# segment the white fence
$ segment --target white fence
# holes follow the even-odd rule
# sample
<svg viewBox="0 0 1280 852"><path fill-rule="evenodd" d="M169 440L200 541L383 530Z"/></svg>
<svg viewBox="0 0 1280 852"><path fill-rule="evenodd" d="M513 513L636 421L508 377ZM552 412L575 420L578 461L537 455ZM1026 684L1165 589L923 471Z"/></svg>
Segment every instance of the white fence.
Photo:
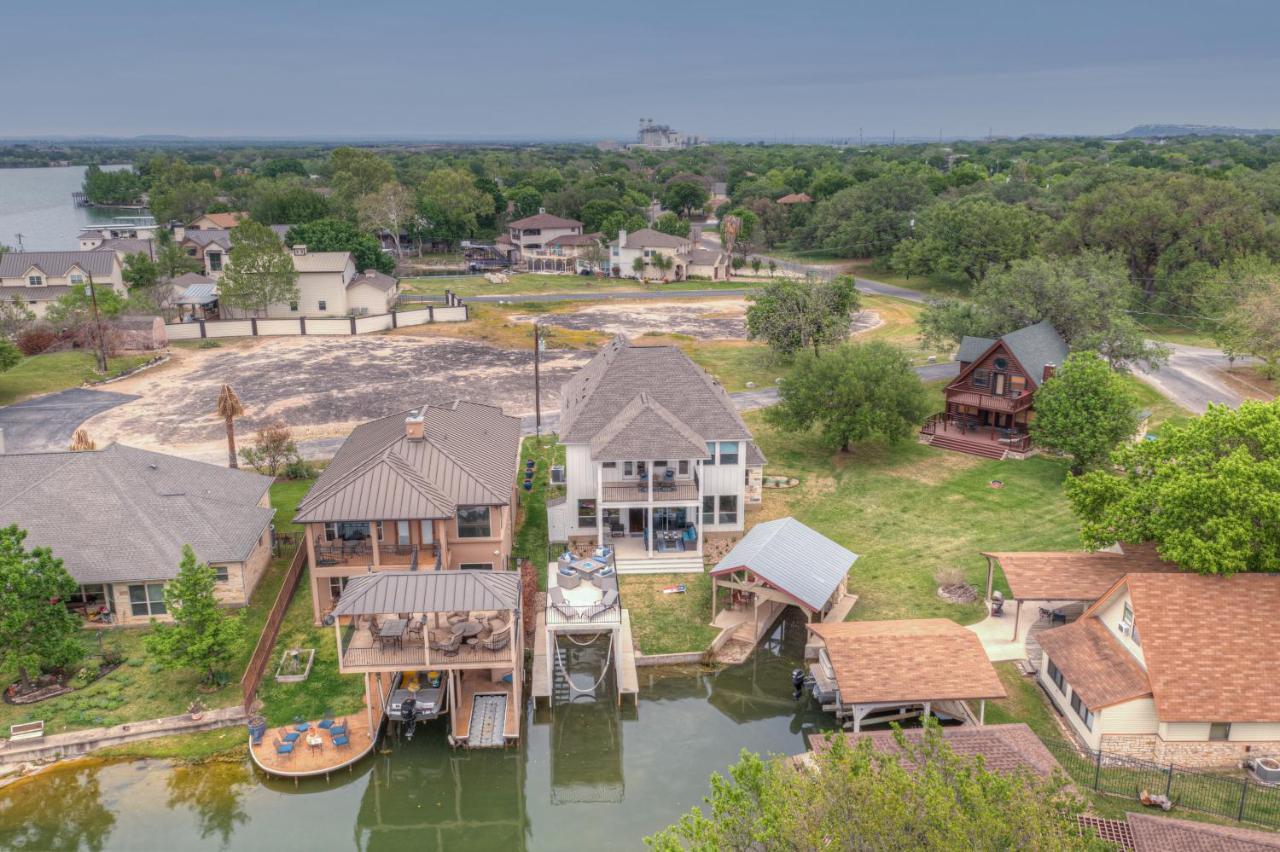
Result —
<svg viewBox="0 0 1280 852"><path fill-rule="evenodd" d="M284 336L319 335L340 336L366 334L395 328L442 322L462 322L470 318L466 304L447 304L442 306L431 305L413 309L381 314L356 317L327 318L263 318L216 320L200 320L183 323L166 324L165 329L169 340L183 340L256 336Z"/></svg>

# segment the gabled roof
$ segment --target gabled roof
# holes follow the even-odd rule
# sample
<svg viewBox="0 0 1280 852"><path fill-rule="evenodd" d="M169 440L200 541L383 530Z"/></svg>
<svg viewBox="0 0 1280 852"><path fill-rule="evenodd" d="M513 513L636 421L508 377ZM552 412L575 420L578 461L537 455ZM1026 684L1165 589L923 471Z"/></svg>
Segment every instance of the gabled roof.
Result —
<svg viewBox="0 0 1280 852"><path fill-rule="evenodd" d="M231 248L230 231L226 229L201 229L199 230L189 230L185 232L182 242L191 242L205 249L210 245L216 245L228 250Z"/></svg>
<svg viewBox="0 0 1280 852"><path fill-rule="evenodd" d="M203 214L200 218L209 220L216 228L223 229L229 229L235 227L243 219L247 218L250 215L242 210L237 212L211 213Z"/></svg>
<svg viewBox="0 0 1280 852"><path fill-rule="evenodd" d="M551 246L589 246L598 243L601 236L600 232L596 232L589 234L571 234L561 235L547 241L546 245Z"/></svg>
<svg viewBox="0 0 1280 852"><path fill-rule="evenodd" d="M199 273L193 272L187 272L174 278L169 282L171 286L180 290L195 284L216 284L215 280Z"/></svg>
<svg viewBox="0 0 1280 852"><path fill-rule="evenodd" d="M1223 826L1153 815L1130 812L1126 814L1135 852L1272 852L1280 848L1280 835L1272 831L1264 831L1232 826Z"/></svg>
<svg viewBox="0 0 1280 852"><path fill-rule="evenodd" d="M645 228L632 232L627 232L625 244L620 247L631 249L660 248L681 249L689 247L692 243L689 239L664 233L651 228ZM618 241L614 240L609 244L612 246L619 245Z"/></svg>
<svg viewBox="0 0 1280 852"><path fill-rule="evenodd" d="M686 253L688 262L697 265L711 266L716 265L724 261L725 257L723 253L716 250L704 248L693 248Z"/></svg>
<svg viewBox="0 0 1280 852"><path fill-rule="evenodd" d="M1148 544L1133 545L1125 544L1121 553L1108 550L1092 552L1074 551L1052 552L985 552L981 554L997 561L1010 589L1012 600L1096 601L1126 574L1137 572L1175 572L1179 570L1176 565L1161 560L1154 547Z"/></svg>
<svg viewBox="0 0 1280 852"><path fill-rule="evenodd" d="M544 212L510 222L509 227L520 229L537 228L565 228L582 227L583 223L577 220L560 217Z"/></svg>
<svg viewBox="0 0 1280 852"><path fill-rule="evenodd" d="M843 584L858 555L831 540L793 518L787 517L756 524L711 571L714 576L744 569L749 570L762 580L813 610L820 610Z"/></svg>
<svg viewBox="0 0 1280 852"><path fill-rule="evenodd" d="M414 572L406 571L383 571L351 578L333 612L338 616L373 615L392 613L433 613L463 611L496 611L517 609L520 597L519 575L515 572L480 570Z"/></svg>
<svg viewBox="0 0 1280 852"><path fill-rule="evenodd" d="M792 193L781 197L776 200L776 203L784 205L810 203L814 200L806 193Z"/></svg>
<svg viewBox="0 0 1280 852"><path fill-rule="evenodd" d="M1061 766L1032 730L1024 722L975 726L946 727L937 729L940 735L957 755L968 757L983 756L985 769L1000 773L1029 772L1046 778L1062 771ZM890 754L899 753L901 749L897 741L898 732L891 730L835 733L815 733L809 735L809 749L817 753L830 748L828 736L844 736L851 746L862 740L869 740L876 751ZM925 737L922 728L908 728L900 732L908 742L918 745Z"/></svg>
<svg viewBox="0 0 1280 852"><path fill-rule="evenodd" d="M1151 685L1146 673L1133 655L1126 650L1098 618L1082 617L1073 623L1039 633L1038 640L1044 652L1063 674L1072 689L1092 711L1151 694Z"/></svg>
<svg viewBox="0 0 1280 852"><path fill-rule="evenodd" d="M1128 589L1159 720L1168 722L1193 721L1280 722L1280 704L1271 687L1280 681L1280 642L1274 638L1276 613L1280 611L1280 574L1241 574L1222 576L1183 572L1132 574L1117 585ZM1082 620L1099 621L1090 615L1105 602L1099 601Z"/></svg>
<svg viewBox="0 0 1280 852"><path fill-rule="evenodd" d="M1002 345L1024 370L1031 385L1036 388L1043 380L1044 368L1049 365L1060 366L1069 354L1067 344L1048 320L1042 321L1008 333L994 341L984 338L964 337L956 357L958 361L969 362L956 381L965 377L996 345ZM979 348L985 342L985 347Z"/></svg>
<svg viewBox="0 0 1280 852"><path fill-rule="evenodd" d="M885 621L863 621L809 624L808 629L824 640L842 702L852 704L1003 698L1007 693L976 634L946 618Z"/></svg>
<svg viewBox="0 0 1280 852"><path fill-rule="evenodd" d="M424 439L411 441L406 435L405 419L414 409L356 426L323 474L299 505L296 522L399 520L452 517L459 505L510 505L517 471L521 430L520 419L506 416L498 408L462 401L446 406L425 406L420 410L424 421Z"/></svg>
<svg viewBox="0 0 1280 852"><path fill-rule="evenodd" d="M346 251L332 252L313 252L309 251L304 255L290 254L295 268L300 273L316 273L343 272L351 261L351 253Z"/></svg>
<svg viewBox="0 0 1280 852"><path fill-rule="evenodd" d="M394 290L398 285L398 279L376 270L366 270L365 272L355 275L347 285L347 289L362 285L371 287L386 292Z"/></svg>
<svg viewBox="0 0 1280 852"><path fill-rule="evenodd" d="M213 281L196 281L183 288L175 300L175 304L182 305L209 305L218 299L218 284Z"/></svg>
<svg viewBox="0 0 1280 852"><path fill-rule="evenodd" d="M99 244L91 251L113 251L119 253L130 254L141 253L154 258L154 244L152 240L135 238L109 238Z"/></svg>
<svg viewBox="0 0 1280 852"><path fill-rule="evenodd" d="M269 477L114 444L100 451L0 455L0 524L15 523L28 531L26 547L48 546L78 582L89 583L171 579L177 574L183 544L190 544L200 560L219 564L246 560L273 518L274 510L258 505L272 484Z"/></svg>
<svg viewBox="0 0 1280 852"><path fill-rule="evenodd" d="M702 458L706 453L706 439L693 431L668 410L651 398L647 392L641 391L590 441L591 458L600 461L613 461L643 458Z"/></svg>
<svg viewBox="0 0 1280 852"><path fill-rule="evenodd" d="M34 265L48 277L64 277L73 267L78 267L85 272L97 276L110 276L118 266L114 252L88 251L49 252L6 252L0 255L0 278L12 278L23 277Z"/></svg>
<svg viewBox="0 0 1280 852"><path fill-rule="evenodd" d="M747 445L745 463L748 466L762 466L768 461L754 441L749 441Z"/></svg>
<svg viewBox="0 0 1280 852"><path fill-rule="evenodd" d="M686 425L691 432L708 440L750 440L751 436L727 393L681 351L672 346L636 346L620 335L604 347L562 387L561 441L567 443L588 443L615 419L621 409L643 392Z"/></svg>

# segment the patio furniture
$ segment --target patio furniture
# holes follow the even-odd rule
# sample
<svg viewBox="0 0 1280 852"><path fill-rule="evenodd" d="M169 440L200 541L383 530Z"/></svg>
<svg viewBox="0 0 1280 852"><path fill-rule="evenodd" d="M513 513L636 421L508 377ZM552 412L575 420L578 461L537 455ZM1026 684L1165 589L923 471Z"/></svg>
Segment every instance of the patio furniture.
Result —
<svg viewBox="0 0 1280 852"><path fill-rule="evenodd" d="M301 735L299 732L290 730L286 728L282 730L282 732L278 738L284 741L291 744L297 740Z"/></svg>
<svg viewBox="0 0 1280 852"><path fill-rule="evenodd" d="M321 729L330 729L334 723L333 719L333 715L331 711L325 711L325 712L321 721L317 723L317 727Z"/></svg>
<svg viewBox="0 0 1280 852"><path fill-rule="evenodd" d="M566 575L561 575L558 579L558 586L563 589L574 589L578 588L582 580L582 575L575 570Z"/></svg>
<svg viewBox="0 0 1280 852"><path fill-rule="evenodd" d="M448 640L441 642L433 638L430 644L431 651L438 651L447 657L457 656L464 636L459 632L450 633Z"/></svg>
<svg viewBox="0 0 1280 852"><path fill-rule="evenodd" d="M994 617L999 617L1003 616L1003 612L1004 598L1002 593L997 590L992 593L990 614Z"/></svg>
<svg viewBox="0 0 1280 852"><path fill-rule="evenodd" d="M695 544L697 540L697 532L696 528L692 526L687 526L682 533L682 540L687 544Z"/></svg>
<svg viewBox="0 0 1280 852"><path fill-rule="evenodd" d="M1051 624L1060 622L1064 624L1067 622L1067 616L1062 610L1058 609L1052 610L1041 606L1040 611L1040 618L1049 620Z"/></svg>
<svg viewBox="0 0 1280 852"><path fill-rule="evenodd" d="M346 735L348 731L347 721L345 717L339 721L334 723L329 729L331 737L334 737Z"/></svg>
<svg viewBox="0 0 1280 852"><path fill-rule="evenodd" d="M465 621L470 618L470 611L456 611L448 614L446 621L451 625Z"/></svg>
<svg viewBox="0 0 1280 852"><path fill-rule="evenodd" d="M588 619L594 618L597 616L606 612L615 605L618 599L618 591L611 589L605 591L600 602L588 610L586 614Z"/></svg>
<svg viewBox="0 0 1280 852"><path fill-rule="evenodd" d="M477 620L470 620L453 625L451 628L452 634L458 635L464 638L469 638L477 636L486 627L483 623Z"/></svg>
<svg viewBox="0 0 1280 852"><path fill-rule="evenodd" d="M344 734L333 737L332 742L334 746L338 748L345 747L349 747L349 737L344 733Z"/></svg>
<svg viewBox="0 0 1280 852"><path fill-rule="evenodd" d="M479 646L485 650L497 652L506 648L510 641L510 628L507 627L493 633L487 638L480 640Z"/></svg>
<svg viewBox="0 0 1280 852"><path fill-rule="evenodd" d="M278 738L273 738L273 742L278 755L288 755L292 754L294 747L294 743L291 741L283 741Z"/></svg>
<svg viewBox="0 0 1280 852"><path fill-rule="evenodd" d="M294 730L300 733L304 733L310 729L310 723L299 718L295 718L295 725Z"/></svg>
<svg viewBox="0 0 1280 852"><path fill-rule="evenodd" d="M306 740L307 745L310 749L314 750L322 748L323 744L323 737L318 733L307 735Z"/></svg>
<svg viewBox="0 0 1280 852"><path fill-rule="evenodd" d="M576 617L577 613L574 607L568 604L564 597L563 592L559 587L554 587L548 591L548 597L552 604L553 608L560 612L567 617L571 619Z"/></svg>
<svg viewBox="0 0 1280 852"><path fill-rule="evenodd" d="M389 644L402 647L403 643L403 637L407 629L408 624L407 620L396 618L398 619L390 619L382 625L377 635L382 648Z"/></svg>

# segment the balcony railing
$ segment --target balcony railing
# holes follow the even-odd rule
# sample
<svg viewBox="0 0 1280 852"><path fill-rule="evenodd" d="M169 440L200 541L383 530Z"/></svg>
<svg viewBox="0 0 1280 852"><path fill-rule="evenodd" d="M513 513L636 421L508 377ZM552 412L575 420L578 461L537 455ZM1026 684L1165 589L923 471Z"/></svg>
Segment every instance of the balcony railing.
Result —
<svg viewBox="0 0 1280 852"><path fill-rule="evenodd" d="M314 548L317 564L325 566L342 565L353 565L368 566L373 564L373 546L369 540L349 541L328 541L317 537ZM378 544L378 563L385 566L406 567L416 571L420 564L439 566L439 549L436 545L396 544Z"/></svg>
<svg viewBox="0 0 1280 852"><path fill-rule="evenodd" d="M441 641L448 633L448 628L443 626L444 615L440 613L441 627L435 628L437 635L433 640L430 624L433 616L427 615L428 623L420 628L406 631L397 638L383 638L374 631L369 620L363 616L348 622L341 634L340 645L341 670L345 672L456 667L460 665L514 665L513 645L509 635L503 647L487 648L483 633L473 644L465 640L452 652L429 648L429 641ZM422 616L414 613L408 622L412 625L422 625ZM395 619L397 614L385 614L381 619Z"/></svg>

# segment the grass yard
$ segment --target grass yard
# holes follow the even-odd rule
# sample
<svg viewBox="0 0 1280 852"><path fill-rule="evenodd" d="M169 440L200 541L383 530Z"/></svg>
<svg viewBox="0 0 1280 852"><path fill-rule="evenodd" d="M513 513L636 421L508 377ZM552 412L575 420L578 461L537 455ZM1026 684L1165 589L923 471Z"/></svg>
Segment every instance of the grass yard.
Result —
<svg viewBox="0 0 1280 852"><path fill-rule="evenodd" d="M27 397L78 387L87 382L115 376L141 365L154 356L147 354L122 355L109 359L109 373L105 376L97 372L94 354L81 350L42 354L24 358L12 369L0 373L0 405L12 403Z"/></svg>
<svg viewBox="0 0 1280 852"><path fill-rule="evenodd" d="M666 283L643 283L634 279L600 278L570 275L516 274L509 276L507 284L492 284L480 275L451 278L439 277L405 278L400 281L404 292L437 295L447 289L464 298L481 295L508 295L512 296L577 293L631 291L640 290L659 291L701 289L742 289L751 283L701 280Z"/></svg>
<svg viewBox="0 0 1280 852"><path fill-rule="evenodd" d="M967 624L983 617L982 604L954 605L937 598L934 574L939 568L960 567L974 585L984 585L986 566L981 550L1047 550L1080 548L1078 526L1060 488L1068 470L1062 461L1040 458L1018 461L994 461L936 449L908 440L895 445L872 443L845 454L825 449L816 434L784 434L766 425L760 412L750 412L745 417L768 461L768 474L797 476L802 484L790 490L766 489L762 509L748 512L748 524L791 514L861 556L851 572L849 587L860 598L850 617L858 620L942 616ZM1003 488L991 488L990 480L1002 480Z"/></svg>
<svg viewBox="0 0 1280 852"><path fill-rule="evenodd" d="M620 596L623 606L629 611L635 645L647 655L704 651L719 631L709 624L711 615L711 583L708 574L655 574L650 575L625 575L620 577ZM662 594L662 588L685 583L688 591L682 594Z"/></svg>
<svg viewBox="0 0 1280 852"><path fill-rule="evenodd" d="M918 291L937 298L964 297L969 294L971 286L967 279L962 278L956 279L938 275L907 277L886 268L876 261L861 260L853 263L851 271L857 277Z"/></svg>
<svg viewBox="0 0 1280 852"><path fill-rule="evenodd" d="M995 668L1008 693L1008 698L987 702L985 720L987 724L1001 724L1017 722L1025 723L1041 738L1062 739L1063 735L1055 717L1055 713L1033 677L1021 674L1013 662L995 664Z"/></svg>
<svg viewBox="0 0 1280 852"><path fill-rule="evenodd" d="M1193 414L1132 374L1121 374L1121 378L1137 399L1139 408L1151 412L1147 427L1154 432L1162 425L1169 422L1179 422L1190 418Z"/></svg>
<svg viewBox="0 0 1280 852"><path fill-rule="evenodd" d="M547 579L546 568L550 560L546 499L564 491L559 485L553 490L549 483L549 467L554 464L564 464L565 448L556 443L556 436L551 434L542 436L541 443L534 437L524 439L521 454L521 471L530 458L536 461L532 490L527 492L521 489L513 551L517 559L528 559L534 567L539 589L545 591Z"/></svg>

